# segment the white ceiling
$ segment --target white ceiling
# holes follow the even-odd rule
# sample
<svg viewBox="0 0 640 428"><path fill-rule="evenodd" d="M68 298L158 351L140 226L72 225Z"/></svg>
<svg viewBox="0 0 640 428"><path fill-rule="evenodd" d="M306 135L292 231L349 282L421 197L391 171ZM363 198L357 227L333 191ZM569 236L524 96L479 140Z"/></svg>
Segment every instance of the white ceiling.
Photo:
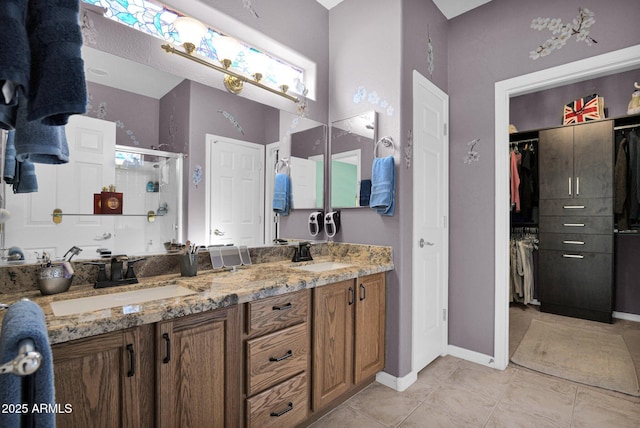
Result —
<svg viewBox="0 0 640 428"><path fill-rule="evenodd" d="M454 17L487 3L492 0L432 0L447 19L451 19ZM329 10L344 0L316 0Z"/></svg>

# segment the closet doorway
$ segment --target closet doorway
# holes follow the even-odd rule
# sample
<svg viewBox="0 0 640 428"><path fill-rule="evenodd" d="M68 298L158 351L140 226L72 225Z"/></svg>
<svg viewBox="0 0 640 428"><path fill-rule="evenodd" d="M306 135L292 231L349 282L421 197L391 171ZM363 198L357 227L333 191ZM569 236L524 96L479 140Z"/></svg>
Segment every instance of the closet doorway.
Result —
<svg viewBox="0 0 640 428"><path fill-rule="evenodd" d="M504 160L504 148L509 146L509 98L559 86L625 71L640 68L640 44L604 54L501 81L495 83L495 122L496 138L495 161L495 288L494 356L496 368L505 369L509 361L509 276L510 260L509 251L510 233L509 166Z"/></svg>

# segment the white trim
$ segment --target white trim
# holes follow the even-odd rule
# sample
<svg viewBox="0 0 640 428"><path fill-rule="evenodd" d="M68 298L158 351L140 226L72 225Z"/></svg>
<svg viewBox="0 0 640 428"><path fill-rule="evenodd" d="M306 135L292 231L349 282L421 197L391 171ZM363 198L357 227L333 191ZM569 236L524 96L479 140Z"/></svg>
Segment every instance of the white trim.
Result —
<svg viewBox="0 0 640 428"><path fill-rule="evenodd" d="M416 382L418 376L416 372L411 372L403 377L395 377L385 372L378 372L376 375L376 381L386 386L399 392L405 391L409 387Z"/></svg>
<svg viewBox="0 0 640 428"><path fill-rule="evenodd" d="M509 98L515 96L555 87L615 73L640 68L640 44L630 47L532 73L497 82L495 86L495 194L495 288L494 351L496 368L504 369L508 363L509 347L508 343L509 327L508 302L509 296L508 288L509 256L509 191L508 182L509 178L508 163L504 161L509 139L508 131L509 121Z"/></svg>
<svg viewBox="0 0 640 428"><path fill-rule="evenodd" d="M482 365L492 368L495 368L503 370L506 367L498 367L494 358L488 355L483 354L473 351L462 348L452 345L448 345L447 350L449 355Z"/></svg>
<svg viewBox="0 0 640 428"><path fill-rule="evenodd" d="M640 315L636 314L627 313L619 312L614 311L612 315L614 317L613 318L625 320L640 323Z"/></svg>

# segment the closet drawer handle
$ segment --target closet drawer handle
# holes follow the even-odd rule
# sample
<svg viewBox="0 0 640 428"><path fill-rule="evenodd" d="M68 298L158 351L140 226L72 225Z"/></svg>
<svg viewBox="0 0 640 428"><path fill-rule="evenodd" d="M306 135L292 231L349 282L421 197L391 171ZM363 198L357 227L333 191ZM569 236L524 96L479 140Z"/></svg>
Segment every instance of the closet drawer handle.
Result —
<svg viewBox="0 0 640 428"><path fill-rule="evenodd" d="M582 245L583 245L586 243L582 241L564 240L563 243L564 244Z"/></svg>
<svg viewBox="0 0 640 428"><path fill-rule="evenodd" d="M566 205L562 207L565 209L583 209L586 207L583 205Z"/></svg>
<svg viewBox="0 0 640 428"><path fill-rule="evenodd" d="M584 257L583 255L569 254L563 254L563 258L583 259L584 259Z"/></svg>
<svg viewBox="0 0 640 428"><path fill-rule="evenodd" d="M563 226L566 227L585 227L585 224L583 223L564 223Z"/></svg>
<svg viewBox="0 0 640 428"><path fill-rule="evenodd" d="M568 192L569 196L572 196L572 180L570 176L568 179L568 187L569 191Z"/></svg>

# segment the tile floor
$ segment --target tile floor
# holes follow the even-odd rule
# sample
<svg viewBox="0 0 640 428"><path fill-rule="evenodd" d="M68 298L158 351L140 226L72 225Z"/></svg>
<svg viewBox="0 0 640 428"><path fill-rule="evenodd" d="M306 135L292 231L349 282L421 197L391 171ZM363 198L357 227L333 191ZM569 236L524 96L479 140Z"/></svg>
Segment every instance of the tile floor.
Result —
<svg viewBox="0 0 640 428"><path fill-rule="evenodd" d="M417 427L549 427L640 428L640 398L591 387L538 373L510 364L504 372L449 356L439 358L419 373L417 382L401 393L375 382L312 425L313 428L338 427L342 428ZM527 320L534 316L601 329L614 328L626 330L638 342L629 347L637 364L640 357L640 324L617 320L612 326L539 313L536 309L512 308L510 312L511 324L510 340L512 353L526 331Z"/></svg>

